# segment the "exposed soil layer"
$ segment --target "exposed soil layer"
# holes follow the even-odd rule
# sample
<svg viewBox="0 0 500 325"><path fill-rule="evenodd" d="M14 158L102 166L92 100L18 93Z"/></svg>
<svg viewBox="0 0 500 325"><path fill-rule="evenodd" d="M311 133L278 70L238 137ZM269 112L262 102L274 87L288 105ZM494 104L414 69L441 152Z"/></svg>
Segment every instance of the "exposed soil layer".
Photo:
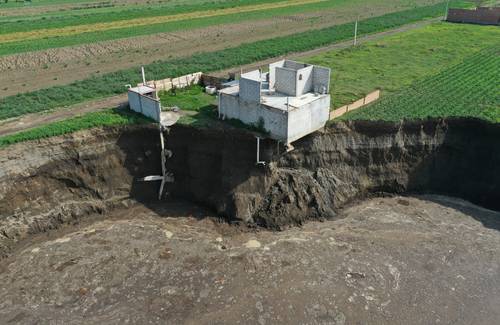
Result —
<svg viewBox="0 0 500 325"><path fill-rule="evenodd" d="M164 203L150 206L136 205L106 213L106 218L37 236L0 264L0 319L2 324L332 324L496 324L500 316L500 214L470 204L461 200L435 196L376 198L342 210L340 219L323 222L313 222L281 232L253 231L215 222L208 218L212 213L188 205Z"/></svg>
<svg viewBox="0 0 500 325"><path fill-rule="evenodd" d="M396 193L420 192L445 194L463 198L492 209L500 210L500 125L471 119L451 119L401 123L361 122L337 123L296 143L294 152L278 155L276 144L271 141L263 143L261 155L270 163L265 167L255 165L255 138L249 131L228 128L204 129L175 126L167 137L167 145L175 155L167 162L176 182L168 188L172 196L201 204L232 221L260 225L274 229L301 224L307 220L320 220L334 218L341 207L354 200L379 192ZM157 192L159 184L138 182L139 177L160 174L158 130L152 125L92 130L31 143L19 144L0 150L0 256L6 256L15 244L29 235L46 231L94 213L104 213L117 206L136 201L153 208L157 206Z"/></svg>
<svg viewBox="0 0 500 325"><path fill-rule="evenodd" d="M174 153L171 168L177 179L173 190L175 194L215 208L217 212L232 219L256 223L272 228L278 228L290 224L301 224L304 220L330 218L335 217L335 210L354 199L364 197L372 193L385 192L390 193L425 192L440 193L464 198L489 208L500 210L500 141L500 126L473 119L452 119L396 123L358 121L345 123L337 123L321 132L304 138L294 144L295 151L276 157L276 145L273 141L264 145L261 153L270 164L266 167L255 167L256 151L255 138L237 134L218 131L200 131L187 128L175 128L172 132L169 144Z"/></svg>

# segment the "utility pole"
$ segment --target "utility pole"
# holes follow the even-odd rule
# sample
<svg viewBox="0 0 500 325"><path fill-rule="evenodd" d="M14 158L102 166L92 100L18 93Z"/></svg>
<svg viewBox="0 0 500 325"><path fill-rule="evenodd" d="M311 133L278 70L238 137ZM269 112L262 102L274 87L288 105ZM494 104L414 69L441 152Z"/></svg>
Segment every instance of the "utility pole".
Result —
<svg viewBox="0 0 500 325"><path fill-rule="evenodd" d="M354 41L353 45L356 46L357 44L357 39L358 25L359 15L356 19L355 26L354 37Z"/></svg>
<svg viewBox="0 0 500 325"><path fill-rule="evenodd" d="M143 82L143 85L146 85L146 81L144 68L142 65L141 70L142 78Z"/></svg>
<svg viewBox="0 0 500 325"><path fill-rule="evenodd" d="M447 21L448 13L449 10L449 6L450 0L448 0L446 3L446 8L444 21Z"/></svg>

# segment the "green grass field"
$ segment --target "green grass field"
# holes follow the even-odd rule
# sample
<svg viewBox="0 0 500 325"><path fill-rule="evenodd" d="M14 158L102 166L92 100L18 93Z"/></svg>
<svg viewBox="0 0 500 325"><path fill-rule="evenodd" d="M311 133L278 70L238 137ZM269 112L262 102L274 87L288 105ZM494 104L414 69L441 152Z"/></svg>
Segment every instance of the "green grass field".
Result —
<svg viewBox="0 0 500 325"><path fill-rule="evenodd" d="M290 53L304 51L331 44L351 38L353 31L353 23L348 23L327 28L245 44L236 47L214 52L196 54L189 57L157 62L146 66L147 75L154 79L162 79L166 77L174 77L197 71L211 72L242 65ZM29 113L39 112L82 102L114 95L124 93L126 84L134 84L140 82L139 68L133 68L90 78L62 86L58 86L8 97L0 99L0 120L23 115ZM360 25L360 35L379 32L424 19L441 15L444 9L444 3L385 15L364 20Z"/></svg>
<svg viewBox="0 0 500 325"><path fill-rule="evenodd" d="M159 96L163 107L171 107L175 106L179 107L183 110L196 111L200 111L203 107L216 105L216 96L211 96L205 93L203 87L198 85L194 85L187 88L177 89L174 91L166 91L160 92Z"/></svg>
<svg viewBox="0 0 500 325"><path fill-rule="evenodd" d="M209 127L217 118L217 103L216 96L205 94L203 87L198 85L194 85L187 88L179 89L172 91L166 91L160 92L159 96L163 107L171 107L176 106L180 108L184 111L189 111L189 114L182 116L178 122L179 124L195 126L196 127Z"/></svg>
<svg viewBox="0 0 500 325"><path fill-rule="evenodd" d="M88 113L82 116L68 119L63 121L51 123L43 126L24 131L11 135L0 137L0 148L16 143L21 142L51 137L75 132L80 130L106 126L111 126L133 124L142 124L151 123L152 121L140 115L127 110L111 109L103 111L90 113Z"/></svg>
<svg viewBox="0 0 500 325"><path fill-rule="evenodd" d="M460 63L435 75L425 78L414 83L410 86L392 95L386 97L372 105L351 112L341 117L343 119L358 119L395 121L405 119L423 119L431 117L472 117L481 118L493 122L500 122L500 43L466 58Z"/></svg>
<svg viewBox="0 0 500 325"><path fill-rule="evenodd" d="M362 97L376 89L381 89L383 98L391 94L419 79L438 73L442 70L461 62L464 58L492 45L497 44L500 37L500 28L493 26L481 26L464 24L436 23L429 26L364 44L355 48L326 52L303 60L309 63L332 67L332 107L336 108L352 102Z"/></svg>

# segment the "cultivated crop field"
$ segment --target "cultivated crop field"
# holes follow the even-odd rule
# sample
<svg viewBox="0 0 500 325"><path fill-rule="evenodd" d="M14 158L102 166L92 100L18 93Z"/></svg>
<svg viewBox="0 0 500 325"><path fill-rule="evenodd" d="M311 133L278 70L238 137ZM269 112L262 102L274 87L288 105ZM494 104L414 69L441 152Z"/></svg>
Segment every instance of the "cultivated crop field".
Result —
<svg viewBox="0 0 500 325"><path fill-rule="evenodd" d="M312 57L299 57L303 61L332 67L332 109L361 97L377 88L382 89L383 99L368 109L349 114L343 118L395 119L431 116L477 116L493 121L498 120L498 92L494 93L493 80L498 77L498 64L495 60L496 46L500 30L495 27L440 23L434 23L426 27L401 33L344 50L327 51ZM148 79L159 79L178 76L197 71L212 72L291 54L310 50L351 39L354 27L353 21L327 27L225 47L219 50L192 54L178 58L171 57L146 65ZM140 83L139 66L110 73L98 74L67 84L0 98L0 121L15 118L26 114L58 109L85 102L124 93L124 85ZM443 100L449 104L429 112L432 108L431 102L426 106L415 100L411 106L401 99L416 98L426 90L419 90L426 81L433 86L432 78L440 78L432 88L436 93L432 101L437 101L447 89L439 88L439 83L448 70L454 72L462 64L467 67L468 58L474 58L476 54L483 59L488 56L489 65L474 69L488 69L486 73L469 80L470 87L478 87L477 98L470 96L458 106L449 100ZM15 142L61 134L92 127L147 122L117 110L107 110L101 114L93 113L66 121L58 122L2 139L2 145ZM359 23L359 35L369 35L442 15L446 6L444 2L362 19ZM214 98L203 93L201 87L193 87L174 96L169 92L161 95L164 106L179 106L191 112L185 115L180 122L197 126L208 126L214 123ZM287 2L288 6L280 8L284 1L265 1L249 2L241 0L238 7L235 1L212 1L209 6L220 6L219 10L206 8L205 12L219 13L213 17L230 17L234 11L258 13L262 6L275 6L280 10L300 7L299 1ZM188 4L180 2L168 3L175 9L168 19L180 15L190 15L186 8L200 9L203 0ZM33 28L20 26L15 33L51 33L48 25L38 29L34 23ZM347 3L343 1L312 1L307 3L312 9L314 4L331 5L338 9ZM81 16L69 16L66 9L59 12L41 12L71 20ZM458 85L446 79L452 92L464 92L467 85ZM54 24L54 28L67 28L60 22L38 22L38 26ZM452 6L465 7L471 3L456 0ZM88 24L75 24L75 32L80 28L88 28ZM8 33L0 33L0 39L7 43ZM479 106L473 113L469 109L476 101ZM4 16L0 21L13 22L9 16ZM96 8L106 14L110 8ZM120 8L126 8L130 3L121 3ZM36 13L25 20L37 19ZM354 6L357 1L351 1L348 6ZM471 60L479 64L481 60ZM158 1L157 6L165 5ZM117 18L118 25L123 23ZM131 2L135 6L140 4Z"/></svg>
<svg viewBox="0 0 500 325"><path fill-rule="evenodd" d="M187 56L193 53L212 51L236 46L240 44L351 22L357 18L363 19L434 4L443 1L437 0L240 0L150 1L146 2L125 0L104 2L60 2L33 0L32 4L11 6L11 2L0 5L0 74L0 98L54 85L61 85L90 77L170 58Z"/></svg>
<svg viewBox="0 0 500 325"><path fill-rule="evenodd" d="M325 28L256 42L248 43L218 51L196 54L188 57L161 61L147 65L146 70L150 79L159 79L179 76L197 71L211 72L250 63L291 53L304 51L327 45L352 38L354 23L348 23ZM97 76L79 81L63 86L58 86L8 97L0 99L0 120L75 104L88 100L124 93L126 84L134 84L140 82L139 67ZM375 33L430 17L438 16L444 8L444 4L426 6L371 18L361 21L360 34Z"/></svg>
<svg viewBox="0 0 500 325"><path fill-rule="evenodd" d="M476 117L495 122L500 122L500 46L497 44L465 59L460 63L435 75L416 82L409 87L393 95L387 97L372 105L345 115L344 119L360 119L396 121L403 119L422 119L430 117Z"/></svg>

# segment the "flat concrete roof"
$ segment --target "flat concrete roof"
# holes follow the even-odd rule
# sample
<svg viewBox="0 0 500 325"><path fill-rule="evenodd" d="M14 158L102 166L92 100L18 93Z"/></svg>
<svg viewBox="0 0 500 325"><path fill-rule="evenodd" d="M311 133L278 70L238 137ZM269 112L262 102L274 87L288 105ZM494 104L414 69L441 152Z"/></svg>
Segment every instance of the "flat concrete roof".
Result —
<svg viewBox="0 0 500 325"><path fill-rule="evenodd" d="M261 92L261 101L260 103L267 106L285 111L287 111L287 102L288 102L290 110L301 107L322 98L329 96L329 94L321 94L307 93L301 96L297 97L292 97L285 94L279 93L269 93L265 90ZM221 90L220 92L227 95L234 96L239 96L239 86L238 86L229 87Z"/></svg>
<svg viewBox="0 0 500 325"><path fill-rule="evenodd" d="M284 94L276 93L271 95L263 93L261 96L261 103L267 106L280 109L285 111L294 109L295 108L299 108L304 106L321 98L329 96L328 94L324 95L311 93L307 93L299 97L291 97ZM288 102L289 107L286 106Z"/></svg>
<svg viewBox="0 0 500 325"><path fill-rule="evenodd" d="M135 92L141 94L145 94L150 93L155 91L155 88L154 88L147 86L137 86L139 87L135 87L129 88L129 91Z"/></svg>
<svg viewBox="0 0 500 325"><path fill-rule="evenodd" d="M219 92L224 94L236 96L239 94L239 82L238 84L233 86L221 89Z"/></svg>

